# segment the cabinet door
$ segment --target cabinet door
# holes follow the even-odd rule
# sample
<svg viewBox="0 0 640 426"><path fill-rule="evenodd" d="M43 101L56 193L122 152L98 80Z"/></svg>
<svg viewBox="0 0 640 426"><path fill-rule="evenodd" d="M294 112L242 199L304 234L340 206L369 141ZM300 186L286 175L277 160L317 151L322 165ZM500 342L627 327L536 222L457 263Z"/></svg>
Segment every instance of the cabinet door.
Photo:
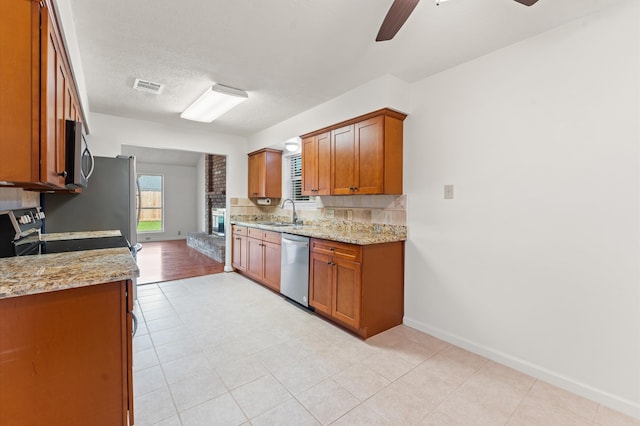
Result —
<svg viewBox="0 0 640 426"><path fill-rule="evenodd" d="M232 242L233 249L232 254L232 267L242 272L246 271L247 263L247 237L234 235Z"/></svg>
<svg viewBox="0 0 640 426"><path fill-rule="evenodd" d="M354 133L354 126L350 125L331 131L331 194L337 195L354 194L354 179L356 168L355 164L356 152Z"/></svg>
<svg viewBox="0 0 640 426"><path fill-rule="evenodd" d="M247 251L246 274L252 278L261 281L263 277L264 260L263 255L263 244L262 240L251 238L247 238Z"/></svg>
<svg viewBox="0 0 640 426"><path fill-rule="evenodd" d="M307 138L302 141L302 191L303 195L329 195L331 192L331 133L327 132L322 134Z"/></svg>
<svg viewBox="0 0 640 426"><path fill-rule="evenodd" d="M65 180L63 176L66 162L65 153L65 100L69 83L62 57L63 53L57 33L48 8L44 6L41 11L42 26L41 33L41 145L40 181L64 188Z"/></svg>
<svg viewBox="0 0 640 426"><path fill-rule="evenodd" d="M331 316L332 310L333 275L334 273L331 257L321 254L315 253L311 253L310 260L309 304L318 311Z"/></svg>
<svg viewBox="0 0 640 426"><path fill-rule="evenodd" d="M133 283L131 280L127 280L124 284L126 287L126 322L124 338L126 341L127 352L126 357L127 360L125 365L126 369L127 383L126 389L128 413L128 425L134 425L134 405L133 382L133 322L134 294ZM124 424L127 424L125 420Z"/></svg>
<svg viewBox="0 0 640 426"><path fill-rule="evenodd" d="M356 329L360 328L361 296L361 264L344 260L333 257L333 287L332 292L333 296L331 310L332 317L341 322Z"/></svg>
<svg viewBox="0 0 640 426"><path fill-rule="evenodd" d="M40 70L39 66L40 46L39 42L40 28L40 5L36 2L14 1L3 1L0 7L0 100L0 181L17 182L33 182L39 180L39 110Z"/></svg>
<svg viewBox="0 0 640 426"><path fill-rule="evenodd" d="M312 136L304 139L301 142L302 172L302 194L311 196L315 195L318 187L317 181L318 175L318 161L316 137Z"/></svg>
<svg viewBox="0 0 640 426"><path fill-rule="evenodd" d="M261 153L250 155L248 159L248 197L255 197L264 196L265 188L264 190L265 183L266 163L265 159L266 153Z"/></svg>
<svg viewBox="0 0 640 426"><path fill-rule="evenodd" d="M384 117L380 116L355 124L355 140L356 150L355 177L354 184L356 194L380 194L384 193Z"/></svg>
<svg viewBox="0 0 640 426"><path fill-rule="evenodd" d="M127 396L127 342L131 335L127 335L125 289L122 281L12 298L0 299L0 411L0 425L82 425L103 426L126 425Z"/></svg>
<svg viewBox="0 0 640 426"><path fill-rule="evenodd" d="M317 152L317 182L315 195L329 195L331 192L331 133L327 132L316 136Z"/></svg>
<svg viewBox="0 0 640 426"><path fill-rule="evenodd" d="M263 241L264 264L263 283L274 290L280 292L281 265L281 245L270 242Z"/></svg>

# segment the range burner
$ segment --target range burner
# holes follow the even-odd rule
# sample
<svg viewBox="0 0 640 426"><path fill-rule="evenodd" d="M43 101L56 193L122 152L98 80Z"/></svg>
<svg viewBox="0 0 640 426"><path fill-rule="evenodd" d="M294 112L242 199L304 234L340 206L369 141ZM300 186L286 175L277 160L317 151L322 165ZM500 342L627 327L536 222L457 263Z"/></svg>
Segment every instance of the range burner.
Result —
<svg viewBox="0 0 640 426"><path fill-rule="evenodd" d="M129 244L126 238L122 236L116 236L112 237L105 237L78 239L59 240L47 241L42 244L41 253L59 253L97 249L118 248L130 248Z"/></svg>

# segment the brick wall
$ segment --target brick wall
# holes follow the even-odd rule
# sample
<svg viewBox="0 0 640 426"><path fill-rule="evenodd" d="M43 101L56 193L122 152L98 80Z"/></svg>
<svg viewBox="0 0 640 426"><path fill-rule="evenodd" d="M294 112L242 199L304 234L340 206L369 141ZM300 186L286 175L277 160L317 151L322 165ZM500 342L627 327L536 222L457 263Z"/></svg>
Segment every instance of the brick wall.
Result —
<svg viewBox="0 0 640 426"><path fill-rule="evenodd" d="M207 197L207 202L205 206L205 217L207 225L207 232L211 234L211 208L226 208L226 156L212 155L208 153L205 163L205 177Z"/></svg>

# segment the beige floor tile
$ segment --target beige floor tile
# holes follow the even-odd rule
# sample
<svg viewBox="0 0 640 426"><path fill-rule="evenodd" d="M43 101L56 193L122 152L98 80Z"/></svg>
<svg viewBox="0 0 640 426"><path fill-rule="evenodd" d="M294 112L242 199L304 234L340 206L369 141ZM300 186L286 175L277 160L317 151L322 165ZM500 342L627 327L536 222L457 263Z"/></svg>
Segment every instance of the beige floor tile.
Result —
<svg viewBox="0 0 640 426"><path fill-rule="evenodd" d="M176 407L181 412L207 401L227 392L227 388L217 375L212 372L195 376L169 385Z"/></svg>
<svg viewBox="0 0 640 426"><path fill-rule="evenodd" d="M160 291L150 293L152 292L144 292L138 293L138 303L143 307L148 304L153 302L162 301L167 301L166 296Z"/></svg>
<svg viewBox="0 0 640 426"><path fill-rule="evenodd" d="M186 327L183 326L165 330L155 332L150 335L152 341L155 346L159 346L171 343L175 344L183 342L188 340L193 342L193 338L190 333Z"/></svg>
<svg viewBox="0 0 640 426"><path fill-rule="evenodd" d="M133 366L134 370L141 370L158 365L159 361L156 355L155 349L152 347L145 350L138 351L134 351L133 356Z"/></svg>
<svg viewBox="0 0 640 426"><path fill-rule="evenodd" d="M293 395L297 394L308 389L329 377L327 372L316 363L313 356L298 360L287 366L279 369L272 372L273 376Z"/></svg>
<svg viewBox="0 0 640 426"><path fill-rule="evenodd" d="M167 386L165 378L161 367L159 365L139 371L135 369L134 373L134 378L133 382L134 388L134 395L135 397L144 395L153 391L163 388Z"/></svg>
<svg viewBox="0 0 640 426"><path fill-rule="evenodd" d="M143 299L139 296L138 302L143 314L149 311L160 309L164 309L171 310L172 306L163 295L162 300L146 301L147 302L140 300Z"/></svg>
<svg viewBox="0 0 640 426"><path fill-rule="evenodd" d="M296 399L290 399L285 402L251 420L251 426L272 426L276 425L281 426L315 426L320 424Z"/></svg>
<svg viewBox="0 0 640 426"><path fill-rule="evenodd" d="M311 359L320 368L326 372L328 377L330 377L343 371L352 366L354 363L335 355L335 351L328 347L324 347L314 351L304 359Z"/></svg>
<svg viewBox="0 0 640 426"><path fill-rule="evenodd" d="M330 425L335 426L394 426L394 423L393 423L369 408L363 405L359 405Z"/></svg>
<svg viewBox="0 0 640 426"><path fill-rule="evenodd" d="M507 422L525 396L529 391L534 382L533 378L509 368L490 361L439 406L440 411L462 424L473 421L479 424L503 424Z"/></svg>
<svg viewBox="0 0 640 426"><path fill-rule="evenodd" d="M636 426L640 425L640 419L635 419L631 417L611 409L602 405L599 405L595 419L595 424L603 426Z"/></svg>
<svg viewBox="0 0 640 426"><path fill-rule="evenodd" d="M438 410L437 410L430 413L416 425L419 426L465 426L458 422L447 415Z"/></svg>
<svg viewBox="0 0 640 426"><path fill-rule="evenodd" d="M382 416L392 424L397 425L414 425L428 414L430 408L427 402L413 394L404 387L394 383L386 387L362 404L366 409L371 410Z"/></svg>
<svg viewBox="0 0 640 426"><path fill-rule="evenodd" d="M461 384L475 373L489 361L485 358L479 356L460 348L453 346L449 346L424 362L422 366L437 371L444 377L451 382Z"/></svg>
<svg viewBox="0 0 640 426"><path fill-rule="evenodd" d="M219 363L215 365L215 369L218 374L226 385L229 390L232 390L238 387L253 381L270 373L266 369L255 356L250 356L248 357L230 359L224 362Z"/></svg>
<svg viewBox="0 0 640 426"><path fill-rule="evenodd" d="M145 318L148 329L150 333L161 331L184 326L180 318L176 315L152 320L148 320Z"/></svg>
<svg viewBox="0 0 640 426"><path fill-rule="evenodd" d="M152 425L153 424L176 415L177 413L168 389L164 387L140 396L135 395L134 405L135 425L140 426Z"/></svg>
<svg viewBox="0 0 640 426"><path fill-rule="evenodd" d="M213 371L207 359L201 354L199 353L161 364L166 377L167 383L171 384L200 375L211 373Z"/></svg>
<svg viewBox="0 0 640 426"><path fill-rule="evenodd" d="M231 393L238 404L249 419L251 419L271 409L282 403L292 396L274 377L269 374L249 383L234 389Z"/></svg>
<svg viewBox="0 0 640 426"><path fill-rule="evenodd" d="M191 339L184 339L174 343L169 343L162 345L155 345L155 351L160 362L166 363L185 357L197 354L201 352L201 349L195 341Z"/></svg>
<svg viewBox="0 0 640 426"><path fill-rule="evenodd" d="M153 344L149 335L148 334L144 335L140 335L136 334L133 339L133 353L146 350L152 348Z"/></svg>
<svg viewBox="0 0 640 426"><path fill-rule="evenodd" d="M527 397L522 402L512 416L508 423L511 426L545 426L549 425L574 426L584 426L591 425L592 422L569 411L557 406L545 404L542 400Z"/></svg>
<svg viewBox="0 0 640 426"><path fill-rule="evenodd" d="M375 371L390 381L394 381L405 374L418 365L421 361L415 360L410 361L397 355L393 350L383 350L363 360L362 364Z"/></svg>
<svg viewBox="0 0 640 426"><path fill-rule="evenodd" d="M217 397L183 412L180 413L183 426L236 426L245 423L247 419L243 413L229 393L225 393Z"/></svg>
<svg viewBox="0 0 640 426"><path fill-rule="evenodd" d="M331 378L341 385L362 402L367 399L383 388L391 383L390 381L373 370L361 364L354 364L354 365Z"/></svg>
<svg viewBox="0 0 640 426"><path fill-rule="evenodd" d="M545 404L561 408L586 419L590 421L594 419L598 410L598 404L585 398L580 397L576 395L547 383L540 381L536 381L527 397L536 399Z"/></svg>
<svg viewBox="0 0 640 426"><path fill-rule="evenodd" d="M154 310L148 310L143 314L145 321L152 321L161 319L174 318L179 318L175 311L172 309L158 309Z"/></svg>
<svg viewBox="0 0 640 426"><path fill-rule="evenodd" d="M169 418L165 419L153 424L153 426L182 426L182 423L178 415L176 415ZM138 423L135 424L138 425Z"/></svg>
<svg viewBox="0 0 640 426"><path fill-rule="evenodd" d="M319 384L301 393L296 398L321 424L326 425L336 420L359 404L359 400L338 383L331 379L327 379Z"/></svg>
<svg viewBox="0 0 640 426"><path fill-rule="evenodd" d="M457 382L451 380L439 371L427 368L423 364L414 369L396 381L391 386L398 392L407 396L419 399L426 410L430 411L434 409L444 400L456 391L459 386Z"/></svg>

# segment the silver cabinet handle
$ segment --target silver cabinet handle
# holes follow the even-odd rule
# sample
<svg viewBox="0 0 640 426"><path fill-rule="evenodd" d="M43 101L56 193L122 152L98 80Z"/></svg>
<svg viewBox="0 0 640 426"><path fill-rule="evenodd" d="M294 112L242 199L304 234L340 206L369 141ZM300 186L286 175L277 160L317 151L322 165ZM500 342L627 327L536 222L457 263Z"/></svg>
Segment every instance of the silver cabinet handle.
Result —
<svg viewBox="0 0 640 426"><path fill-rule="evenodd" d="M131 312L132 316L133 323L132 338L136 334L138 326L138 321L136 316L134 312Z"/></svg>

